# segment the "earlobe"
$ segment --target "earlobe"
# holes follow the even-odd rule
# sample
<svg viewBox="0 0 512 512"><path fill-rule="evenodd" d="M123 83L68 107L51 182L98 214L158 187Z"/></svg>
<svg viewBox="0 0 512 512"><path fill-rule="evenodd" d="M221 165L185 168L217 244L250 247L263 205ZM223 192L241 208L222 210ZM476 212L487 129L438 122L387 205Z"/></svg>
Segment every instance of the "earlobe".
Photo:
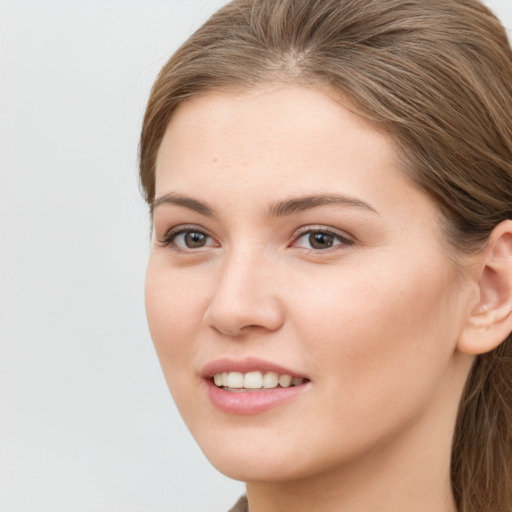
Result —
<svg viewBox="0 0 512 512"><path fill-rule="evenodd" d="M505 340L512 330L512 220L508 220L499 224L493 231L486 246L481 255L481 271L478 280L480 299L470 315L458 341L458 349L462 352L475 355L484 353L492 350Z"/></svg>

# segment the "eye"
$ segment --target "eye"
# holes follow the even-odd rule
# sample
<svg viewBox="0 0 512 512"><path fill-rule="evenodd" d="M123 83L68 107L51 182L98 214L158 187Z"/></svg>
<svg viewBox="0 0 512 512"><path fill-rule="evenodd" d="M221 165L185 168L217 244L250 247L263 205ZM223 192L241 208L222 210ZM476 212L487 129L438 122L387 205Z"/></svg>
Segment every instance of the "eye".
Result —
<svg viewBox="0 0 512 512"><path fill-rule="evenodd" d="M352 245L354 242L348 237L330 230L318 228L320 229L310 229L299 234L299 236L294 241L293 246L316 251L325 251L340 246Z"/></svg>
<svg viewBox="0 0 512 512"><path fill-rule="evenodd" d="M170 230L160 242L163 246L169 246L177 250L194 250L216 245L215 241L206 233L196 228L182 228L175 228Z"/></svg>
<svg viewBox="0 0 512 512"><path fill-rule="evenodd" d="M187 231L174 236L172 241L179 246L183 246L190 249L195 249L203 247L207 244L209 237L203 233L195 231Z"/></svg>

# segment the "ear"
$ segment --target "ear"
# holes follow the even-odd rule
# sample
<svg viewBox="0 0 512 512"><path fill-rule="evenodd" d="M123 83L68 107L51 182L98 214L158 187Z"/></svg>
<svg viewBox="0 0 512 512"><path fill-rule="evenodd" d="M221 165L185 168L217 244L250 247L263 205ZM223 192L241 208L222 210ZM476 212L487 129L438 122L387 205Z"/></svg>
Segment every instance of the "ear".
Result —
<svg viewBox="0 0 512 512"><path fill-rule="evenodd" d="M512 220L506 220L499 224L493 231L485 248L479 256L479 272L477 276L480 295L480 300L471 313L458 341L457 347L462 352L475 355L484 353L492 350L505 340L512 330Z"/></svg>

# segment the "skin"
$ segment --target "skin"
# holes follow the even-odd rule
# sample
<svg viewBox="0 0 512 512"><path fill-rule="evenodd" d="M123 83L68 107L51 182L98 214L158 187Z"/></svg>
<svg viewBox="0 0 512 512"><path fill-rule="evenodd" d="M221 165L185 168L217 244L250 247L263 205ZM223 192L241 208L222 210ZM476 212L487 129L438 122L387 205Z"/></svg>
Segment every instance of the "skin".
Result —
<svg viewBox="0 0 512 512"><path fill-rule="evenodd" d="M339 102L314 88L280 86L248 92L212 92L186 101L176 109L157 155L153 241L147 270L146 303L149 326L167 383L185 422L209 460L227 476L246 481L251 512L316 510L320 501L323 511L455 511L449 480L450 448L459 399L473 358L457 349L457 343L479 299L477 285L454 261L453 251L443 239L438 209L427 195L416 188L399 168L397 156L390 137L373 129ZM256 415L230 415L214 407L207 396L201 371L206 364L223 357L238 359L253 356L282 365L310 379L303 392L287 403ZM350 197L352 201L312 207L285 215L269 215L269 207L282 200L335 193ZM207 235L203 247L188 248L183 234L164 244L168 231L179 226ZM157 200L171 193L203 202L215 215L193 210L189 205ZM311 248L308 229L335 233L330 249Z"/></svg>

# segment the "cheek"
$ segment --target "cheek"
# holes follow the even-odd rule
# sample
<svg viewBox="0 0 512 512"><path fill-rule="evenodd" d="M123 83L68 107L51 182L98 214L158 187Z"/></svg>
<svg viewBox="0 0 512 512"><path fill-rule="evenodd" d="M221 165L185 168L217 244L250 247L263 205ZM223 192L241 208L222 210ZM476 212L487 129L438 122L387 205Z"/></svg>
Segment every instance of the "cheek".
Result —
<svg viewBox="0 0 512 512"><path fill-rule="evenodd" d="M439 266L429 275L424 266L409 268L402 266L398 271L351 273L315 286L310 282L311 286L302 297L314 298L297 307L296 323L301 325L302 341L313 371L320 376L324 386L338 393L337 402L349 399L344 390L350 394L350 407L359 406L371 414L384 406L389 410L389 399L400 394L405 404L408 400L403 390L407 389L412 400L425 399L448 366L454 350L457 336L457 283L453 275ZM374 403L374 407L367 407L370 400Z"/></svg>
<svg viewBox="0 0 512 512"><path fill-rule="evenodd" d="M146 278L145 293L145 299L148 324L155 349L169 390L177 407L184 418L194 418L198 413L195 406L200 400L200 377L195 378L192 369L194 360L199 349L195 341L203 316L200 297L200 287L195 283L182 279L180 273L169 269L165 262L161 264L150 257Z"/></svg>
<svg viewBox="0 0 512 512"><path fill-rule="evenodd" d="M417 261L414 265L387 268L380 272L376 269L341 269L336 273L312 276L306 289L293 291L289 296L298 298L295 309L300 313L297 317L306 318L312 332L317 332L320 336L313 336L321 346L323 340L338 339L336 346L349 352L379 347L404 347L404 340L423 346L421 339L435 331L442 332L456 324L454 316L457 312L457 291L460 287L455 273L446 266L430 264L431 269Z"/></svg>
<svg viewBox="0 0 512 512"><path fill-rule="evenodd" d="M197 332L201 325L204 314L204 308L201 293L202 288L195 283L182 278L180 273L166 268L166 264L161 264L157 258L150 259L146 276L145 293L146 312L151 336L165 376L170 386L186 372L190 375L190 363L197 350L194 343Z"/></svg>

